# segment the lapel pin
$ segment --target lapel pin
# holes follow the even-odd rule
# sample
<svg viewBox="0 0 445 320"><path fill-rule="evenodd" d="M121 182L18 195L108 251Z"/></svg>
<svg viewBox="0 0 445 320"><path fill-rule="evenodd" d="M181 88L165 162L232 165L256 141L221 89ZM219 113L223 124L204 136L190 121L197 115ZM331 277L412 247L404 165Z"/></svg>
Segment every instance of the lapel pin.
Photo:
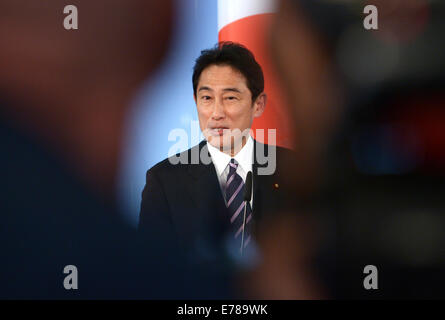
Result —
<svg viewBox="0 0 445 320"><path fill-rule="evenodd" d="M279 188L279 184L277 183L274 184L274 189L278 189Z"/></svg>

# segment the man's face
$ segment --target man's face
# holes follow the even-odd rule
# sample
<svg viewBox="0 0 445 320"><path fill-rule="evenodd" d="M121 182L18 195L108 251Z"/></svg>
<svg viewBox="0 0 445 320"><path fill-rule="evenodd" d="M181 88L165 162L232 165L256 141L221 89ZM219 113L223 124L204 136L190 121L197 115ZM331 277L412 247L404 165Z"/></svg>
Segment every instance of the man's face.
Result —
<svg viewBox="0 0 445 320"><path fill-rule="evenodd" d="M228 65L211 65L202 71L197 87L196 97L195 98L201 130L209 143L222 151L232 155L236 154L245 143L241 133L248 131L251 127L254 118L260 116L264 110L266 97L264 93L260 94L256 100L252 102L252 95L248 88L246 79L239 71Z"/></svg>

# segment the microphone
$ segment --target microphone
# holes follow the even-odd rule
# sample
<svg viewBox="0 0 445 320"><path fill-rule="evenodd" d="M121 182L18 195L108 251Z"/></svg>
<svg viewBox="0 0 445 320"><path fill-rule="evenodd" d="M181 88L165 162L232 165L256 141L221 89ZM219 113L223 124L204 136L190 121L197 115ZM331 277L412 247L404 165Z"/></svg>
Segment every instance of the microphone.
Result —
<svg viewBox="0 0 445 320"><path fill-rule="evenodd" d="M244 244L244 239L246 220L246 214L247 206L248 202L250 202L252 195L252 173L250 170L247 174L244 192L244 208L243 225L241 242L241 246L240 251L241 249L241 255L243 254Z"/></svg>
<svg viewBox="0 0 445 320"><path fill-rule="evenodd" d="M252 172L250 171L247 173L246 180L244 194L244 201L249 201L251 200L252 192Z"/></svg>

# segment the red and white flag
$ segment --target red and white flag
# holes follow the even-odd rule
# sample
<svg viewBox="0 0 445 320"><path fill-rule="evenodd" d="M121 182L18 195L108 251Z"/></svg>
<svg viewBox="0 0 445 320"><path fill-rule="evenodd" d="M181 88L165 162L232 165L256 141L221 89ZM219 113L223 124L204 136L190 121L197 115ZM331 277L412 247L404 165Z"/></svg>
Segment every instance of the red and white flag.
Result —
<svg viewBox="0 0 445 320"><path fill-rule="evenodd" d="M256 60L261 66L263 70L265 82L265 91L267 95L267 102L265 111L261 117L255 119L252 129L265 129L264 139L258 136L254 137L262 142L269 143L275 143L272 141L268 141L267 129L276 129L276 145L292 148L293 144L293 136L292 125L285 104L283 89L279 84L277 76L272 64L267 42L268 29L272 21L276 9L276 4L275 0L218 0L218 23L219 41L231 41L239 43L247 47L254 55Z"/></svg>

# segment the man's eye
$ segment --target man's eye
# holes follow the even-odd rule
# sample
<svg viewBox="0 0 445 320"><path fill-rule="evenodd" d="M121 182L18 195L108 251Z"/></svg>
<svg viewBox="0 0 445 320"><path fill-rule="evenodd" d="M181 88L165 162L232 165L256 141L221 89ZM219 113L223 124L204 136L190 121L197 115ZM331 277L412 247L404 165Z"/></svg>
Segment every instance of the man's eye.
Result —
<svg viewBox="0 0 445 320"><path fill-rule="evenodd" d="M209 96L202 96L202 99L205 100L209 100L212 98Z"/></svg>
<svg viewBox="0 0 445 320"><path fill-rule="evenodd" d="M230 97L226 97L226 99L230 100L234 100L237 98L233 96L228 96Z"/></svg>

